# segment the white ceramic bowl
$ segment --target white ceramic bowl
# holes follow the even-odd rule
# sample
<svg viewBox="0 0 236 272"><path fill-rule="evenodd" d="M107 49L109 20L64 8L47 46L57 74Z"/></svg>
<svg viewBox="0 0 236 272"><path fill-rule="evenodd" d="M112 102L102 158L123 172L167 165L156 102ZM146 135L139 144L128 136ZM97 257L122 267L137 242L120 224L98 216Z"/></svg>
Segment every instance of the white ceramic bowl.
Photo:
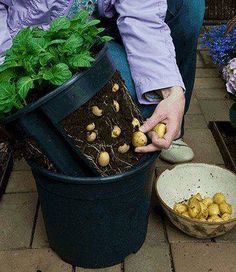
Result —
<svg viewBox="0 0 236 272"><path fill-rule="evenodd" d="M197 163L190 163L186 164L177 165L174 169L164 171L157 180L156 187L157 195L165 212L173 224L184 232L192 236L199 238L211 238L222 235L236 226L236 176L233 172L217 166ZM232 204L233 210L232 219L225 222L204 222L188 218L178 214L172 209L175 203L189 199L194 194L199 193L204 197L208 196L211 197L217 192L221 192L225 194L228 203Z"/></svg>

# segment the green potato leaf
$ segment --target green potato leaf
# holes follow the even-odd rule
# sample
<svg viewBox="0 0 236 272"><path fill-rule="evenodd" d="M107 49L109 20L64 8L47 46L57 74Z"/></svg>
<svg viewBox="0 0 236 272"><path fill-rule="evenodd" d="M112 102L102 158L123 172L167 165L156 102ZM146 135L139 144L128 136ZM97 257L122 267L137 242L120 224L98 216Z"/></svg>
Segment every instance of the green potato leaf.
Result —
<svg viewBox="0 0 236 272"><path fill-rule="evenodd" d="M59 32L57 31L68 29L70 26L70 21L67 17L63 16L61 17L59 17L53 21L52 22L50 26L50 31L53 32Z"/></svg>
<svg viewBox="0 0 236 272"><path fill-rule="evenodd" d="M33 80L32 78L28 76L23 76L25 77L21 77L17 82L16 85L19 96L24 100L26 99L24 98L26 98L29 91L31 89L34 87Z"/></svg>
<svg viewBox="0 0 236 272"><path fill-rule="evenodd" d="M70 66L70 67L74 68L85 67L90 67L92 62L94 61L94 58L91 57L89 52L87 51L88 52L84 52L77 55L74 55L68 58L68 62Z"/></svg>
<svg viewBox="0 0 236 272"><path fill-rule="evenodd" d="M57 85L62 85L65 81L69 80L72 76L72 74L67 65L63 63L60 63L47 70L43 70L42 75L43 79L50 81L52 84Z"/></svg>

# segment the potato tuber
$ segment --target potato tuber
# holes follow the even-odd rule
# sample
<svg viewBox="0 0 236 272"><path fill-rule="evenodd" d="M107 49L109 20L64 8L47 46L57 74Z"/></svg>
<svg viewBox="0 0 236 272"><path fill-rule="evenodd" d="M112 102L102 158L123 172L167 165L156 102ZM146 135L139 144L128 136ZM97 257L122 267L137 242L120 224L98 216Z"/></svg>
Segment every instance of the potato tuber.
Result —
<svg viewBox="0 0 236 272"><path fill-rule="evenodd" d="M96 116L102 116L103 110L102 110L97 106L92 106L92 113Z"/></svg>
<svg viewBox="0 0 236 272"><path fill-rule="evenodd" d="M154 130L157 134L159 138L163 138L167 130L166 125L162 123L160 123L156 125L153 129L153 132Z"/></svg>
<svg viewBox="0 0 236 272"><path fill-rule="evenodd" d="M108 153L109 152L103 151L99 154L98 161L99 165L103 167L104 167L108 165L110 161L110 157Z"/></svg>
<svg viewBox="0 0 236 272"><path fill-rule="evenodd" d="M147 136L142 132L140 131L136 131L138 132L134 132L133 135L132 139L132 143L134 147L141 147L146 145L147 143Z"/></svg>

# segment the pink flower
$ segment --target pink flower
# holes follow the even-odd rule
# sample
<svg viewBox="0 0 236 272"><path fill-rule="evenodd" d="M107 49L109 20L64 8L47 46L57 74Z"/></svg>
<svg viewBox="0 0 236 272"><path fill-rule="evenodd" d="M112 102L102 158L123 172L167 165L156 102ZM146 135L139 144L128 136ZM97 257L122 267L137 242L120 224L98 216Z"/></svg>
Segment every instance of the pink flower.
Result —
<svg viewBox="0 0 236 272"><path fill-rule="evenodd" d="M236 96L236 58L233 58L228 64L228 65L223 68L223 76L226 81L226 88L229 93L231 93Z"/></svg>

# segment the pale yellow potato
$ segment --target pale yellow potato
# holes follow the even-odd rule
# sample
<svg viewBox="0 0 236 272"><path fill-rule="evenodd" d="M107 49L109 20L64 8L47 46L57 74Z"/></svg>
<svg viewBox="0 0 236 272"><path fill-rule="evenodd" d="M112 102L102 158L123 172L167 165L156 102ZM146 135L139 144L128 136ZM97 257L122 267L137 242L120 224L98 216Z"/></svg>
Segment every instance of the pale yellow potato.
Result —
<svg viewBox="0 0 236 272"><path fill-rule="evenodd" d="M195 195L194 196L198 201L202 201L203 200L201 195L202 194L198 193Z"/></svg>
<svg viewBox="0 0 236 272"><path fill-rule="evenodd" d="M188 201L188 205L189 204L194 200L197 199L195 200L202 201L202 198L200 193L196 193L198 194L192 196Z"/></svg>
<svg viewBox="0 0 236 272"><path fill-rule="evenodd" d="M121 130L120 127L116 126L114 126L112 132L111 133L111 137L114 138L120 137L118 136L121 134Z"/></svg>
<svg viewBox="0 0 236 272"><path fill-rule="evenodd" d="M208 207L209 206L212 204L213 204L213 199L209 197L207 197L203 199L202 202L202 203Z"/></svg>
<svg viewBox="0 0 236 272"><path fill-rule="evenodd" d="M138 132L134 132L133 135L132 139L132 143L134 147L141 147L146 145L147 143L147 136L142 132L140 131L136 131Z"/></svg>
<svg viewBox="0 0 236 272"><path fill-rule="evenodd" d="M190 218L190 216L188 212L186 211L187 212L183 212L182 215L183 216L188 217L186 218Z"/></svg>
<svg viewBox="0 0 236 272"><path fill-rule="evenodd" d="M103 167L104 167L108 165L110 161L110 157L108 152L104 151L103 151L99 154L98 161L99 165Z"/></svg>
<svg viewBox="0 0 236 272"><path fill-rule="evenodd" d="M220 213L219 205L218 205L214 203L212 204L208 207L208 212L209 216L219 215Z"/></svg>
<svg viewBox="0 0 236 272"><path fill-rule="evenodd" d="M208 208L204 203L200 202L199 202L201 209L200 218L205 218L205 220L208 216Z"/></svg>
<svg viewBox="0 0 236 272"><path fill-rule="evenodd" d="M130 146L125 143L125 144L122 145L118 147L118 152L122 154L123 154L129 151L130 147Z"/></svg>
<svg viewBox="0 0 236 272"><path fill-rule="evenodd" d="M219 205L220 204L224 202L225 202L225 198L224 194L220 193L216 193L213 197L213 202Z"/></svg>
<svg viewBox="0 0 236 272"><path fill-rule="evenodd" d="M214 215L208 218L209 223L210 222L223 222L223 219L221 218L217 215Z"/></svg>
<svg viewBox="0 0 236 272"><path fill-rule="evenodd" d="M182 214L182 213L187 212L188 208L188 206L186 204L182 203L177 203L176 205L175 203L174 209L177 213Z"/></svg>
<svg viewBox="0 0 236 272"><path fill-rule="evenodd" d="M225 213L223 214L222 214L221 218L225 221L227 221L231 219L231 214Z"/></svg>
<svg viewBox="0 0 236 272"><path fill-rule="evenodd" d="M157 124L153 129L153 132L154 130L157 134L159 138L163 138L167 130L167 128L165 124L161 123Z"/></svg>
<svg viewBox="0 0 236 272"><path fill-rule="evenodd" d="M98 135L94 132L89 133L88 131L87 136L87 140L88 142L92 142L95 141L95 140L97 136Z"/></svg>
<svg viewBox="0 0 236 272"><path fill-rule="evenodd" d="M100 116L98 117L102 116L103 110L101 109L97 106L92 106L91 111L92 109L92 113L96 116Z"/></svg>
<svg viewBox="0 0 236 272"><path fill-rule="evenodd" d="M119 103L115 100L113 100L113 106L116 112L119 112L120 108L120 107Z"/></svg>
<svg viewBox="0 0 236 272"><path fill-rule="evenodd" d="M136 126L139 127L141 126L139 120L137 118L133 118L132 122L132 126L135 128Z"/></svg>
<svg viewBox="0 0 236 272"><path fill-rule="evenodd" d="M89 131L91 131L95 129L95 123L90 123L92 124L87 125L86 129Z"/></svg>
<svg viewBox="0 0 236 272"><path fill-rule="evenodd" d="M189 205L188 208L188 212L191 218L196 218L201 212L201 207L199 201L197 199L193 199Z"/></svg>
<svg viewBox="0 0 236 272"><path fill-rule="evenodd" d="M114 92L117 92L119 89L120 88L118 84L116 83L115 83L112 88L113 93Z"/></svg>
<svg viewBox="0 0 236 272"><path fill-rule="evenodd" d="M229 204L225 202L224 202L220 204L219 207L221 213L224 214L225 213L232 214L232 206Z"/></svg>

